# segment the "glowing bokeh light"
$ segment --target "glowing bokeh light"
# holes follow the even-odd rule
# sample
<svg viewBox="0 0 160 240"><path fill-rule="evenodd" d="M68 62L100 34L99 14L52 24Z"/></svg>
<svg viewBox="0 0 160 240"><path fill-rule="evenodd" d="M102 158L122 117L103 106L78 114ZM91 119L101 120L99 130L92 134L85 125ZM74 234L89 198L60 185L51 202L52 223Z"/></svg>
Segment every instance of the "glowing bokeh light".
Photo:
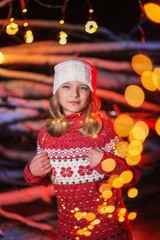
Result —
<svg viewBox="0 0 160 240"><path fill-rule="evenodd" d="M9 35L14 35L18 32L19 28L18 29L18 24L14 23L15 22L10 22L10 24L6 26L6 33Z"/></svg>
<svg viewBox="0 0 160 240"><path fill-rule="evenodd" d="M90 236L91 234L91 232L89 231L87 231L83 234L86 236Z"/></svg>
<svg viewBox="0 0 160 240"><path fill-rule="evenodd" d="M84 235L85 231L83 229L79 229L77 232L78 235Z"/></svg>
<svg viewBox="0 0 160 240"><path fill-rule="evenodd" d="M153 81L157 89L160 90L160 68L155 68L153 72L154 72L155 75L156 73L157 78L154 78Z"/></svg>
<svg viewBox="0 0 160 240"><path fill-rule="evenodd" d="M76 212L74 215L74 216L78 221L84 217L82 213L83 212Z"/></svg>
<svg viewBox="0 0 160 240"><path fill-rule="evenodd" d="M95 11L93 9L89 9L89 12L92 13Z"/></svg>
<svg viewBox="0 0 160 240"><path fill-rule="evenodd" d="M160 119L159 117L156 121L155 125L155 129L158 135L160 135Z"/></svg>
<svg viewBox="0 0 160 240"><path fill-rule="evenodd" d="M133 135L136 140L142 141L147 137L149 133L149 129L148 125L144 122L142 121L138 121L134 126L132 130Z"/></svg>
<svg viewBox="0 0 160 240"><path fill-rule="evenodd" d="M109 184L105 183L106 184L102 184L99 188L99 190L101 193L106 190L111 190L111 186Z"/></svg>
<svg viewBox="0 0 160 240"><path fill-rule="evenodd" d="M91 213L87 213L87 215L85 217L86 220L89 221L93 221L96 217L96 215L94 213L90 212Z"/></svg>
<svg viewBox="0 0 160 240"><path fill-rule="evenodd" d="M138 107L141 106L144 101L145 97L144 92L139 86L133 85L128 86L125 90L125 94L124 95L126 100L128 104L134 107Z"/></svg>
<svg viewBox="0 0 160 240"><path fill-rule="evenodd" d="M90 224L94 226L94 225L98 225L100 222L100 220L99 219L95 219L95 220L90 223Z"/></svg>
<svg viewBox="0 0 160 240"><path fill-rule="evenodd" d="M60 24L64 24L64 20L63 19L59 21Z"/></svg>
<svg viewBox="0 0 160 240"><path fill-rule="evenodd" d="M29 26L28 25L28 22L26 22L22 25L25 27Z"/></svg>
<svg viewBox="0 0 160 240"><path fill-rule="evenodd" d="M120 175L120 181L124 184L126 184L132 181L133 177L133 172L129 170L127 170L123 171Z"/></svg>
<svg viewBox="0 0 160 240"><path fill-rule="evenodd" d="M123 142L118 143L116 147L117 155L118 156L122 158L125 158L128 152L128 149L129 143L125 141L121 141Z"/></svg>
<svg viewBox="0 0 160 240"><path fill-rule="evenodd" d="M96 32L98 28L98 26L96 22L94 21L87 21L87 22L85 26L85 31L90 34L92 34Z"/></svg>
<svg viewBox="0 0 160 240"><path fill-rule="evenodd" d="M60 31L59 34L59 44L64 45L67 43L67 39L68 35L63 31Z"/></svg>
<svg viewBox="0 0 160 240"><path fill-rule="evenodd" d="M123 185L123 183L124 182L120 181L120 177L115 178L112 182L112 187L115 188L121 188Z"/></svg>
<svg viewBox="0 0 160 240"><path fill-rule="evenodd" d="M148 71L144 71L141 76L141 82L144 88L145 88L150 91L155 91L156 89L155 81L156 82L158 82L158 78L156 74L154 72Z"/></svg>
<svg viewBox="0 0 160 240"><path fill-rule="evenodd" d="M5 60L4 56L2 52L0 52L0 64L2 64L6 61Z"/></svg>
<svg viewBox="0 0 160 240"><path fill-rule="evenodd" d="M108 182L112 187L112 184L114 180L114 179L119 178L119 175L117 174L113 174L108 178Z"/></svg>
<svg viewBox="0 0 160 240"><path fill-rule="evenodd" d="M34 39L33 34L31 30L27 30L24 36L25 42L28 43L32 43Z"/></svg>
<svg viewBox="0 0 160 240"><path fill-rule="evenodd" d="M82 215L85 217L87 214L87 212L83 212Z"/></svg>
<svg viewBox="0 0 160 240"><path fill-rule="evenodd" d="M102 197L106 199L107 199L111 198L113 194L111 190L105 190L104 192L103 190Z"/></svg>
<svg viewBox="0 0 160 240"><path fill-rule="evenodd" d="M149 19L150 20L156 23L160 23L160 6L158 4L149 2L149 3L144 4L144 10L146 15Z"/></svg>
<svg viewBox="0 0 160 240"><path fill-rule="evenodd" d="M107 210L106 208L107 212L108 213L113 213L115 210L115 206L109 205L111 206L107 206Z"/></svg>
<svg viewBox="0 0 160 240"><path fill-rule="evenodd" d="M136 212L130 212L128 215L128 219L130 220L134 220L136 218L137 214Z"/></svg>
<svg viewBox="0 0 160 240"><path fill-rule="evenodd" d="M133 124L133 120L129 115L125 114L121 114L115 119L114 124L114 129L117 134L118 135L122 137L127 137L129 134L132 128L134 123Z"/></svg>
<svg viewBox="0 0 160 240"><path fill-rule="evenodd" d="M118 220L120 222L124 222L125 218L122 216L120 216Z"/></svg>
<svg viewBox="0 0 160 240"><path fill-rule="evenodd" d="M129 145L128 150L128 151L131 156L135 156L140 155L143 149L143 146L141 142L137 140L132 141Z"/></svg>
<svg viewBox="0 0 160 240"><path fill-rule="evenodd" d="M141 160L141 155L137 155L133 156L129 153L127 153L126 158L126 163L129 165L133 166L138 164Z"/></svg>
<svg viewBox="0 0 160 240"><path fill-rule="evenodd" d="M102 169L107 172L110 172L114 170L116 166L116 163L114 159L110 158L103 160L101 166L102 164Z"/></svg>
<svg viewBox="0 0 160 240"><path fill-rule="evenodd" d="M127 210L125 209L127 208L121 208L119 211L118 216L124 216L125 215Z"/></svg>
<svg viewBox="0 0 160 240"><path fill-rule="evenodd" d="M134 187L131 187L133 188L128 189L127 193L128 197L133 198L135 198L138 194L138 189Z"/></svg>
<svg viewBox="0 0 160 240"><path fill-rule="evenodd" d="M152 63L150 59L146 56L141 54L138 54L132 57L132 59L131 64L132 62L132 66L135 72L140 75L145 71L152 71Z"/></svg>
<svg viewBox="0 0 160 240"><path fill-rule="evenodd" d="M100 205L97 210L98 213L103 215L104 214L108 213L107 212L107 206L101 205Z"/></svg>
<svg viewBox="0 0 160 240"><path fill-rule="evenodd" d="M91 230L95 227L93 225L89 225L87 228Z"/></svg>

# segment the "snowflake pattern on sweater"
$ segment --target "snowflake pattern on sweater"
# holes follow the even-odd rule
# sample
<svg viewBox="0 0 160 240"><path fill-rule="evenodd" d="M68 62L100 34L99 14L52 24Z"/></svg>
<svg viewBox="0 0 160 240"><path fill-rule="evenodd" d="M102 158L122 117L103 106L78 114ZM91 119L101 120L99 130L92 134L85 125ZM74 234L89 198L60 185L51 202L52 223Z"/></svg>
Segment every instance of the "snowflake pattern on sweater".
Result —
<svg viewBox="0 0 160 240"><path fill-rule="evenodd" d="M130 225L126 214L125 221L121 222L118 221L118 213L120 208L125 208L122 198L121 189L112 189L112 197L105 202L109 206L114 206L115 210L112 215L112 217L108 217L108 214L100 214L97 210L104 202L99 188L103 183L107 183L109 177L113 174L119 174L128 169L132 170L134 177L130 185L132 185L138 182L140 175L140 170L139 166L130 166L126 165L125 161L116 157L116 146L122 139L116 135L110 122L104 121L104 127L96 139L89 137L84 137L79 135L76 130L81 126L80 124L82 116L75 114L68 116L69 121L75 122L70 127L69 132L59 137L52 137L46 132L45 127L41 128L38 135L37 148L37 154L46 152L48 155L52 169L50 177L34 177L29 171L29 164L25 167L24 176L28 183L38 185L46 185L52 182L54 187L55 193L57 198L58 210L58 239L86 239L91 240L114 239L132 240ZM87 159L87 155L90 148L94 148L98 146L105 151L102 160L96 167L92 168ZM112 172L108 173L103 170L100 163L107 158L113 158L116 162L116 167ZM99 224L93 224L94 221L86 220L85 215L93 213ZM77 220L76 213L80 215L83 213L84 217ZM93 226L92 230L88 230L87 226Z"/></svg>

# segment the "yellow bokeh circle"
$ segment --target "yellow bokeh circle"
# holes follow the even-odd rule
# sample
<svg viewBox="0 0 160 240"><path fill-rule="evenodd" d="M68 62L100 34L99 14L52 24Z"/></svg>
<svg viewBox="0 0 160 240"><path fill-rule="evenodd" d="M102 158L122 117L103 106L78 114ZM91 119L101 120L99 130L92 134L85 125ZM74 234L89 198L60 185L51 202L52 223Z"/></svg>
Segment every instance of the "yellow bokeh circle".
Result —
<svg viewBox="0 0 160 240"><path fill-rule="evenodd" d="M131 166L137 165L141 160L141 155L140 154L138 155L133 156L135 155L132 156L130 153L127 153L126 158L126 163Z"/></svg>
<svg viewBox="0 0 160 240"><path fill-rule="evenodd" d="M85 219L89 221L93 221L96 217L97 216L93 213L92 212L88 213L85 217Z"/></svg>
<svg viewBox="0 0 160 240"><path fill-rule="evenodd" d="M116 147L117 155L118 156L122 158L126 157L127 153L128 153L128 149L129 143L125 141L121 141L123 142L118 143Z"/></svg>
<svg viewBox="0 0 160 240"><path fill-rule="evenodd" d="M130 212L128 215L128 219L130 220L134 220L136 218L137 214L136 212Z"/></svg>
<svg viewBox="0 0 160 240"><path fill-rule="evenodd" d="M155 129L158 135L160 135L160 118L158 118L155 124Z"/></svg>
<svg viewBox="0 0 160 240"><path fill-rule="evenodd" d="M129 134L134 124L133 120L129 115L125 114L121 114L115 119L114 124L114 129L117 134L118 135L122 137L127 137Z"/></svg>
<svg viewBox="0 0 160 240"><path fill-rule="evenodd" d="M152 69L152 63L150 59L146 56L141 54L138 54L134 56L133 55L131 63L133 68L136 73L140 75L145 71L151 71Z"/></svg>
<svg viewBox="0 0 160 240"><path fill-rule="evenodd" d="M139 86L133 85L128 86L125 90L125 91L124 95L126 100L128 104L134 107L138 107L141 106L144 101L145 97L144 92Z"/></svg>
<svg viewBox="0 0 160 240"><path fill-rule="evenodd" d="M149 3L144 4L144 9L145 13L150 20L156 23L160 23L160 6L157 4L149 2Z"/></svg>
<svg viewBox="0 0 160 240"><path fill-rule="evenodd" d="M102 184L99 188L99 190L101 193L106 190L111 190L111 186L109 184L106 183Z"/></svg>
<svg viewBox="0 0 160 240"><path fill-rule="evenodd" d="M138 194L138 189L134 187L131 187L133 188L128 189L127 193L128 197L133 198L135 198Z"/></svg>
<svg viewBox="0 0 160 240"><path fill-rule="evenodd" d="M145 88L150 91L155 91L156 89L156 87L155 83L159 81L158 80L157 74L153 73L155 72L148 71L144 71L141 76L141 82L144 88Z"/></svg>
<svg viewBox="0 0 160 240"><path fill-rule="evenodd" d="M133 135L135 139L140 141L144 141L144 139L148 136L149 132L149 128L147 124L146 123L142 121L138 121L134 126L132 130Z"/></svg>
<svg viewBox="0 0 160 240"><path fill-rule="evenodd" d="M101 166L102 164L102 169L107 172L110 172L114 170L116 166L116 163L114 159L110 158L103 160Z"/></svg>
<svg viewBox="0 0 160 240"><path fill-rule="evenodd" d="M126 184L132 181L133 177L133 172L129 170L127 170L123 171L120 175L120 181L124 184Z"/></svg>
<svg viewBox="0 0 160 240"><path fill-rule="evenodd" d="M111 190L105 190L104 192L103 190L102 197L106 199L107 199L111 198L113 194Z"/></svg>
<svg viewBox="0 0 160 240"><path fill-rule="evenodd" d="M137 140L132 141L129 145L128 150L128 151L131 156L135 156L140 155L143 149L143 146L141 142Z"/></svg>
<svg viewBox="0 0 160 240"><path fill-rule="evenodd" d="M160 68L155 68L153 72L154 72L155 75L156 73L157 78L154 78L153 81L157 89L160 90Z"/></svg>

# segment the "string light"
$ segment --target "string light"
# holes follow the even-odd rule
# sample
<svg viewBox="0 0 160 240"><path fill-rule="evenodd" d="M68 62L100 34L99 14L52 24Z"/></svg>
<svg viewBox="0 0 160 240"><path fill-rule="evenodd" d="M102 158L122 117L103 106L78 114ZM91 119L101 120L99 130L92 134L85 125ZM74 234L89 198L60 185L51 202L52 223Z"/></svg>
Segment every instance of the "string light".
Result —
<svg viewBox="0 0 160 240"><path fill-rule="evenodd" d="M22 25L25 27L29 26L28 25L28 23L26 22Z"/></svg>
<svg viewBox="0 0 160 240"><path fill-rule="evenodd" d="M64 20L63 19L59 21L60 24L64 24Z"/></svg>
<svg viewBox="0 0 160 240"><path fill-rule="evenodd" d="M28 43L32 43L34 38L33 35L32 31L31 30L27 30L24 36L25 42Z"/></svg>
<svg viewBox="0 0 160 240"><path fill-rule="evenodd" d="M10 24L6 26L6 33L9 35L15 35L18 31L19 29L18 26L19 25L14 22L14 18L10 18Z"/></svg>
<svg viewBox="0 0 160 240"><path fill-rule="evenodd" d="M98 28L98 26L96 22L94 21L87 21L86 25L85 26L85 31L89 33L90 34L92 34L96 32Z"/></svg>
<svg viewBox="0 0 160 240"><path fill-rule="evenodd" d="M92 34L96 32L98 28L98 27L97 23L93 20L93 11L94 13L93 7L90 1L88 0L87 1L87 2L89 6L89 15L88 20L85 25L85 31L90 34Z"/></svg>
<svg viewBox="0 0 160 240"><path fill-rule="evenodd" d="M59 44L64 45L67 43L67 39L68 35L63 31L60 31L59 36Z"/></svg>
<svg viewBox="0 0 160 240"><path fill-rule="evenodd" d="M22 13L26 13L27 11L27 9L25 7L22 11L24 12Z"/></svg>

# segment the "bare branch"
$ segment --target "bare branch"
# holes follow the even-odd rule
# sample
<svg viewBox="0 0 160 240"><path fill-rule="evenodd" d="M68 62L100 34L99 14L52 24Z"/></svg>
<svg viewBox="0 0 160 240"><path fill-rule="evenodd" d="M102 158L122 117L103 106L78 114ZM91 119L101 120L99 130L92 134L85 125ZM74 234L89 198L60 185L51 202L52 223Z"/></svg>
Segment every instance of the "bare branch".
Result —
<svg viewBox="0 0 160 240"><path fill-rule="evenodd" d="M26 218L25 218L22 216L16 213L8 212L4 210L1 207L0 210L0 215L1 215L6 218L19 221L20 222L24 224L33 228L36 228L42 231L53 231L53 228L50 226L46 224L42 223L38 223L31 220L29 220Z"/></svg>
<svg viewBox="0 0 160 240"><path fill-rule="evenodd" d="M9 3L15 1L13 0L1 0L0 4L0 8L2 8L9 4Z"/></svg>
<svg viewBox="0 0 160 240"><path fill-rule="evenodd" d="M120 103L126 105L128 105L129 106L125 99L124 95L122 95L118 93L115 92L102 89L97 89L96 91L96 95L99 97L108 101L112 101L116 103ZM152 103L148 102L145 101L139 108L149 111L153 111L158 112L160 111L160 106L157 105Z"/></svg>

